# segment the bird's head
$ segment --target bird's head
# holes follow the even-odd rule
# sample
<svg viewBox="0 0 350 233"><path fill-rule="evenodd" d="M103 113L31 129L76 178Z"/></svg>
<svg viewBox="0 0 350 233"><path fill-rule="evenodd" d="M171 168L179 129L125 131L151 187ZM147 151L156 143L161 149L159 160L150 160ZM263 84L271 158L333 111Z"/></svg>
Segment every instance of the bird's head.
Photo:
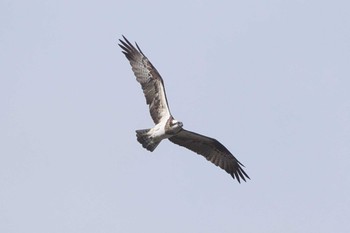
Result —
<svg viewBox="0 0 350 233"><path fill-rule="evenodd" d="M183 127L183 123L174 119L171 119L169 123L169 128L167 133L175 134L179 132L182 128Z"/></svg>

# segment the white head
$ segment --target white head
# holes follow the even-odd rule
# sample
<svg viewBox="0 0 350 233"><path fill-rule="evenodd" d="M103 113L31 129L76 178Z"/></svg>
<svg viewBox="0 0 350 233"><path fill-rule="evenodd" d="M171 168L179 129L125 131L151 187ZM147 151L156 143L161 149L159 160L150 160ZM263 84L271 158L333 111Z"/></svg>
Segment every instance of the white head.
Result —
<svg viewBox="0 0 350 233"><path fill-rule="evenodd" d="M172 119L170 123L170 125L172 128L175 127L182 127L183 125L183 123L174 119Z"/></svg>
<svg viewBox="0 0 350 233"><path fill-rule="evenodd" d="M172 118L171 117L168 121L168 126L166 132L166 133L171 134L175 134L179 132L182 128L183 127L183 123L176 120Z"/></svg>

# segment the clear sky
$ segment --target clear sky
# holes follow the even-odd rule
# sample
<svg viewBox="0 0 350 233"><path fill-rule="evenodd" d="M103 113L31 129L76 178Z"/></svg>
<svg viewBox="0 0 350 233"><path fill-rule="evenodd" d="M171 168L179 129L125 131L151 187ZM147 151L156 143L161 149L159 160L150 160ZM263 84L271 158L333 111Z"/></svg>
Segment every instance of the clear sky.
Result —
<svg viewBox="0 0 350 233"><path fill-rule="evenodd" d="M294 232L303 233L350 232L350 24L350 1L301 0L289 1L182 1L21 1L1 0L0 5L0 232L13 233L139 232L251 233ZM132 42L136 41L164 78L172 115L184 123L184 128L218 139L244 164L251 179L246 183L239 184L223 171L191 151L165 141L152 153L145 151L136 140L135 130L153 126L142 91L117 43L123 33Z"/></svg>

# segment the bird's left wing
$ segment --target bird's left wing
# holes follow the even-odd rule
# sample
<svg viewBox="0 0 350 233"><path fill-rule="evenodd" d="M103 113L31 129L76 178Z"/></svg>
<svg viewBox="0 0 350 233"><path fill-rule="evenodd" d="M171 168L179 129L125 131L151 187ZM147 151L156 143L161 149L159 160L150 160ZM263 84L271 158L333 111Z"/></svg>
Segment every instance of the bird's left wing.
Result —
<svg viewBox="0 0 350 233"><path fill-rule="evenodd" d="M228 149L215 139L198 134L184 129L182 129L179 133L169 138L170 141L178 145L182 146L203 156L209 161L210 161L224 170L240 183L240 179L246 181L245 177L246 178L250 179L243 169L244 165L239 162L230 152Z"/></svg>

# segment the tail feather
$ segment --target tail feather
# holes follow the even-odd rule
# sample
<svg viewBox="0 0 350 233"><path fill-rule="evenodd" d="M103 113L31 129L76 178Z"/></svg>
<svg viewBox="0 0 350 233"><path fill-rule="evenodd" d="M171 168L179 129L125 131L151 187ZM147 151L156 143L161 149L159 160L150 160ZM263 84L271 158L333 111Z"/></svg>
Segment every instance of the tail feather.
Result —
<svg viewBox="0 0 350 233"><path fill-rule="evenodd" d="M143 129L139 130L136 130L136 134L138 142L141 143L144 148L152 152L152 150L153 152L158 145L159 145L160 141L156 141L148 134L150 130L151 129Z"/></svg>

